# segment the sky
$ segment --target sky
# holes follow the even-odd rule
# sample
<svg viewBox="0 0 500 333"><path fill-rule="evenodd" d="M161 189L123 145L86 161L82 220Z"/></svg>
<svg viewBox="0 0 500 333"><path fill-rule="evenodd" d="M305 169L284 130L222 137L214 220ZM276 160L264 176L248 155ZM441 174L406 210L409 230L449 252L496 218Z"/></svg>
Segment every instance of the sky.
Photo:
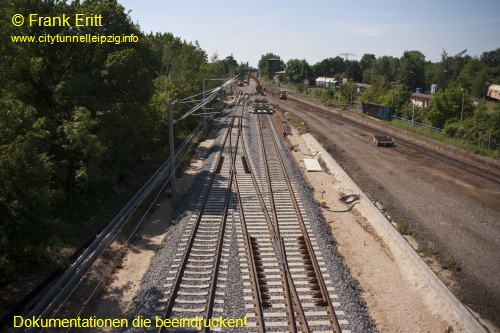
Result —
<svg viewBox="0 0 500 333"><path fill-rule="evenodd" d="M221 0L203 1L181 0L172 1L160 0L117 0L126 9L134 23L138 23L143 32L169 32L187 42L198 41L202 49L206 51L209 59L217 53L220 60L232 55L239 64L248 62L251 67L256 67L263 54L273 53L286 62L291 59L305 59L311 66L326 58L339 56L359 61L364 54L373 54L377 57L386 56L401 57L405 51L416 50L423 53L427 61L439 62L444 48L450 57L466 49L466 55L475 56L500 48L500 0L454 0L420 0L416 1L400 0L323 0L309 1L303 0L233 1Z"/></svg>

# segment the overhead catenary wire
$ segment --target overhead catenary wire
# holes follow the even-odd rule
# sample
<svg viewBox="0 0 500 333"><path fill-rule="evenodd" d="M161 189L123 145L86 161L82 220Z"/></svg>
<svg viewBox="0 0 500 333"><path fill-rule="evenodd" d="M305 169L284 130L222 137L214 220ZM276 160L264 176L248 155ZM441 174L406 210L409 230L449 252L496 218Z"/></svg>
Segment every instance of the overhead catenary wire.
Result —
<svg viewBox="0 0 500 333"><path fill-rule="evenodd" d="M215 87L217 88L213 88L201 93L196 94L185 98L174 102L174 104L185 104L190 103L203 101L203 99L194 99L195 97L203 95L208 93L212 93L215 90L219 88L220 87Z"/></svg>
<svg viewBox="0 0 500 333"><path fill-rule="evenodd" d="M178 119L177 121L179 121L183 120L188 117L201 108L210 102L224 87L229 85L236 81L237 77L237 76L229 80L220 86L214 89L213 90L213 91L209 96L204 99L189 111Z"/></svg>

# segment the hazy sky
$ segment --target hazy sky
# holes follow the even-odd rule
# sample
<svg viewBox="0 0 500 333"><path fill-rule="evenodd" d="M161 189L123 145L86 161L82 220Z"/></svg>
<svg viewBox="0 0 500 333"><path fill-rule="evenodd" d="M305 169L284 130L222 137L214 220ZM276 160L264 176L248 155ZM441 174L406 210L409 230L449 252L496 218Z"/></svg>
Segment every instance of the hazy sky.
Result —
<svg viewBox="0 0 500 333"><path fill-rule="evenodd" d="M159 0L118 0L130 14L133 22L138 23L144 32L168 32L188 42L198 41L209 57L217 52L221 59L232 54L237 62L246 62L255 67L263 54L271 52L281 57L285 62L291 59L304 59L311 65L326 58L335 57L344 53L351 53L348 58L359 60L365 53L401 57L405 50L419 50L429 61L439 61L444 48L451 57L467 48L467 55L477 56L500 47L500 0L454 0L418 0L414 1L400 0L322 0L316 1L294 0L270 0L266 1L254 0L171 1Z"/></svg>

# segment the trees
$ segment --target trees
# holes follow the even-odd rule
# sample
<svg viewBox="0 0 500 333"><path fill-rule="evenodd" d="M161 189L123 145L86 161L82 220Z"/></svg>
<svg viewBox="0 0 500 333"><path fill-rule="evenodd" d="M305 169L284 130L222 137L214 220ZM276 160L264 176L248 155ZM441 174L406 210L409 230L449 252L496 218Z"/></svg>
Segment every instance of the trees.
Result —
<svg viewBox="0 0 500 333"><path fill-rule="evenodd" d="M425 56L419 51L405 51L403 55L400 59L398 70L398 76L397 76L399 83L403 84L408 87L410 91L415 92L417 87L421 88L425 90L425 83L424 79L425 75Z"/></svg>
<svg viewBox="0 0 500 333"><path fill-rule="evenodd" d="M338 56L334 58L327 58L315 64L312 68L313 73L316 77L320 76L333 77L345 71L345 66L344 59Z"/></svg>
<svg viewBox="0 0 500 333"><path fill-rule="evenodd" d="M237 62L232 55L230 55L220 62L223 68L224 73L228 75L233 74L231 75L243 74L243 72L241 67Z"/></svg>
<svg viewBox="0 0 500 333"><path fill-rule="evenodd" d="M52 180L56 172L54 157L49 155L48 148L50 141L50 134L47 128L47 119L36 115L36 109L5 94L0 100L0 167L0 282L4 283L10 279L15 278L23 268L30 264L41 263L47 252L47 247L51 239L50 228L54 205L61 190L52 187Z"/></svg>
<svg viewBox="0 0 500 333"><path fill-rule="evenodd" d="M352 104L353 99L355 96L357 85L354 81L350 81L342 84L340 84L338 92L342 101L343 102L347 104Z"/></svg>
<svg viewBox="0 0 500 333"><path fill-rule="evenodd" d="M107 18L100 27L71 27L71 31L64 27L32 27L25 25L13 32L10 25L0 33L7 40L8 33L34 35L63 33L73 35L89 33L120 36L134 33L140 41L136 43L24 43L4 43L0 48L0 65L3 71L0 80L0 139L0 282L7 282L29 264L50 263L50 251L57 246L71 247L76 236L68 238L66 230L79 230L79 237L86 238L97 225L88 222L94 215L110 208L104 203L116 196L112 188L118 186L126 187L155 168L166 156L167 119L166 114L168 98L181 99L201 92L202 77L220 77L225 64L229 70L240 67L232 57L228 57L220 63L208 64L206 52L196 43L188 43L170 34L143 35L116 1L100 0L68 3L61 1L28 2L15 0L8 2L0 2L2 13L37 13L47 16L77 13L100 13ZM199 121L193 117L177 126L178 133L188 132ZM175 109L176 117L190 106L179 105Z"/></svg>
<svg viewBox="0 0 500 333"><path fill-rule="evenodd" d="M301 83L304 79L308 78L312 74L312 70L308 63L303 59L302 60L296 59L290 59L286 64L286 73L288 78L290 82L295 83Z"/></svg>
<svg viewBox="0 0 500 333"><path fill-rule="evenodd" d="M361 69L363 73L363 82L371 82L372 72L372 68L375 62L376 62L376 58L374 54L364 54L361 59L360 62Z"/></svg>
<svg viewBox="0 0 500 333"><path fill-rule="evenodd" d="M470 117L473 113L474 108L472 100L468 94L463 92L457 83L452 83L446 91L436 93L430 101L428 110L427 117L431 122L434 127L443 128L444 125L448 123L459 121L462 115L462 100L464 106L463 119Z"/></svg>
<svg viewBox="0 0 500 333"><path fill-rule="evenodd" d="M363 76L362 68L361 67L360 63L356 60L347 60L343 63L345 63L345 68L344 77L351 81L358 82L362 82Z"/></svg>
<svg viewBox="0 0 500 333"><path fill-rule="evenodd" d="M500 48L493 51L485 52L481 55L480 60L486 67L485 67L487 79L490 83L500 84Z"/></svg>
<svg viewBox="0 0 500 333"><path fill-rule="evenodd" d="M479 98L485 96L485 91L487 79L486 69L480 60L476 59L470 58L467 63L461 71L457 78L457 82L459 83L461 87L471 94L473 96Z"/></svg>
<svg viewBox="0 0 500 333"><path fill-rule="evenodd" d="M399 59L394 57L388 56L379 57L373 64L371 71L371 79L375 78L377 75L386 77L389 82L396 82L397 75L399 68ZM371 83L371 81L367 81L367 83Z"/></svg>
<svg viewBox="0 0 500 333"><path fill-rule="evenodd" d="M375 76L371 85L368 89L366 89L361 98L362 101L371 102L379 104L382 104L381 98L391 89L391 84L385 76L381 75Z"/></svg>

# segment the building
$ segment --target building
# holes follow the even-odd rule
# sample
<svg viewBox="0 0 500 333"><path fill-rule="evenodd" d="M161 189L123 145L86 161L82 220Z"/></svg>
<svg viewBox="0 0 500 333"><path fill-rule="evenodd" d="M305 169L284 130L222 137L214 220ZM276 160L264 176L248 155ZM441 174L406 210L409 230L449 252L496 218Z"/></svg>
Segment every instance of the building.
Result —
<svg viewBox="0 0 500 333"><path fill-rule="evenodd" d="M359 83L357 83L357 95L359 96L363 94L365 90L369 88L371 85Z"/></svg>
<svg viewBox="0 0 500 333"><path fill-rule="evenodd" d="M280 82L286 82L286 71L276 71L274 74L273 78L273 82L279 83Z"/></svg>
<svg viewBox="0 0 500 333"><path fill-rule="evenodd" d="M316 86L320 87L324 87L326 86L330 88L335 88L338 83L338 82L335 78L325 77L317 77L315 83L316 81Z"/></svg>
<svg viewBox="0 0 500 333"><path fill-rule="evenodd" d="M437 84L432 84L431 87L431 94L435 94L437 91Z"/></svg>
<svg viewBox="0 0 500 333"><path fill-rule="evenodd" d="M428 108L430 99L432 98L432 95L421 93L412 93L410 99L410 100L413 104L417 106L425 109Z"/></svg>
<svg viewBox="0 0 500 333"><path fill-rule="evenodd" d="M271 80L273 80L276 75L276 71L277 72L281 71L281 65L282 61L279 59L268 59L268 78Z"/></svg>
<svg viewBox="0 0 500 333"><path fill-rule="evenodd" d="M487 96L491 99L493 99L497 101L500 101L500 85L491 85L488 87L488 91Z"/></svg>

